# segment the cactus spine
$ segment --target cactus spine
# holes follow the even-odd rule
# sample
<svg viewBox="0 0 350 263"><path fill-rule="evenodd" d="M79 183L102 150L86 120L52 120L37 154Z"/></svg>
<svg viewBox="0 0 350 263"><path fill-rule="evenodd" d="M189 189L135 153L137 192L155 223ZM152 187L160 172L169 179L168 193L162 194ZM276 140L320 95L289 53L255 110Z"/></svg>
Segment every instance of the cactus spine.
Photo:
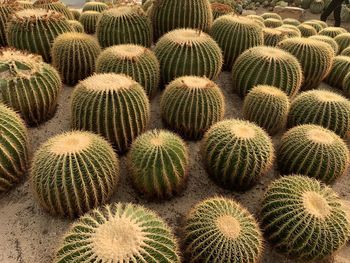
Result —
<svg viewBox="0 0 350 263"><path fill-rule="evenodd" d="M108 9L108 5L102 2L98 2L92 1L94 2L87 2L83 7L82 12L91 11L102 12Z"/></svg>
<svg viewBox="0 0 350 263"><path fill-rule="evenodd" d="M272 18L272 19L276 19L282 21L282 17L276 13L267 12L267 13L262 14L261 16L264 20Z"/></svg>
<svg viewBox="0 0 350 263"><path fill-rule="evenodd" d="M75 19L72 13L70 11L63 3L58 0L36 0L33 5L34 8L44 9L47 10L51 10L62 14L69 20Z"/></svg>
<svg viewBox="0 0 350 263"><path fill-rule="evenodd" d="M74 20L75 20L79 21L80 15L81 17L81 12L77 9L70 9L71 14L72 13Z"/></svg>
<svg viewBox="0 0 350 263"><path fill-rule="evenodd" d="M263 28L264 41L264 45L267 46L275 46L281 41L288 38L287 37L286 34L279 30L271 28Z"/></svg>
<svg viewBox="0 0 350 263"><path fill-rule="evenodd" d="M303 37L309 37L315 35L317 35L317 32L315 28L310 25L304 24L302 24L298 26L299 31L300 30L302 38Z"/></svg>
<svg viewBox="0 0 350 263"><path fill-rule="evenodd" d="M96 31L97 23L100 17L101 17L101 13L94 11L87 11L83 13L82 13L79 19L79 22L83 25L84 29L84 31L88 34L94 34Z"/></svg>
<svg viewBox="0 0 350 263"><path fill-rule="evenodd" d="M340 53L346 48L350 46L350 33L344 33L337 35L334 39L337 43L339 47L339 53Z"/></svg>
<svg viewBox="0 0 350 263"><path fill-rule="evenodd" d="M323 29L322 24L321 26L318 22L310 20L309 21L305 21L305 22L301 24L306 25L312 26L315 29L317 33L321 31Z"/></svg>
<svg viewBox="0 0 350 263"><path fill-rule="evenodd" d="M350 58L350 46L346 48L341 52L341 56L349 56Z"/></svg>
<svg viewBox="0 0 350 263"><path fill-rule="evenodd" d="M324 35L334 38L338 35L343 33L347 33L347 30L343 28L339 27L327 27L325 28L319 32L319 35Z"/></svg>
<svg viewBox="0 0 350 263"><path fill-rule="evenodd" d="M326 43L329 44L332 48L334 52L334 54L337 54L339 50L339 48L337 42L332 38L328 36L316 35L312 36L311 35L310 39L313 39L321 41Z"/></svg>
<svg viewBox="0 0 350 263"><path fill-rule="evenodd" d="M71 26L74 32L80 33L84 33L84 28L82 24L78 21L74 20L68 20L69 25Z"/></svg>
<svg viewBox="0 0 350 263"><path fill-rule="evenodd" d="M342 85L342 87L343 91L347 98L350 98L350 72L348 72L344 78Z"/></svg>
<svg viewBox="0 0 350 263"><path fill-rule="evenodd" d="M30 9L34 8L34 6L32 2L27 1L23 0L25 1L16 1L16 4L17 2L19 6L24 9Z"/></svg>
<svg viewBox="0 0 350 263"><path fill-rule="evenodd" d="M301 33L297 26L295 26L291 25L285 24L281 26L276 28L276 30L278 30L285 34L288 38L299 37L301 37Z"/></svg>
<svg viewBox="0 0 350 263"><path fill-rule="evenodd" d="M272 18L268 18L264 20L264 25L269 28L276 28L283 25L283 22L279 19Z"/></svg>
<svg viewBox="0 0 350 263"><path fill-rule="evenodd" d="M0 2L0 47L5 46L7 46L7 39L6 34L7 24L9 21L14 12L19 8L19 6L17 2L12 0L2 0L4 1Z"/></svg>
<svg viewBox="0 0 350 263"><path fill-rule="evenodd" d="M296 26L300 25L300 21L296 20L298 19L289 18L285 18L287 19L283 19L283 24L287 25L291 25Z"/></svg>
<svg viewBox="0 0 350 263"><path fill-rule="evenodd" d="M350 70L350 57L346 56L337 56L334 58L334 62L331 69L329 74L328 75L325 80L326 83L333 87L341 89L343 81L346 75Z"/></svg>

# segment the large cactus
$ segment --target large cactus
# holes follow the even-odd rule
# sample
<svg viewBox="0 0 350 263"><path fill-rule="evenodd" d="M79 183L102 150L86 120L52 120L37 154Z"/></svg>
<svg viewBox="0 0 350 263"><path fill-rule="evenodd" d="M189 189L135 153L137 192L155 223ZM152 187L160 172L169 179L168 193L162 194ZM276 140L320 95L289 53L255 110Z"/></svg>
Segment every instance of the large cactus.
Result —
<svg viewBox="0 0 350 263"><path fill-rule="evenodd" d="M97 2L93 1L91 2L87 2L83 7L82 12L91 11L103 12L109 8L107 4L102 2Z"/></svg>
<svg viewBox="0 0 350 263"><path fill-rule="evenodd" d="M341 89L343 81L347 73L350 72L350 57L348 56L337 56L334 58L334 62L328 75L325 80L326 83L333 87Z"/></svg>
<svg viewBox="0 0 350 263"><path fill-rule="evenodd" d="M317 35L317 31L316 30L313 26L306 24L302 23L304 24L299 25L298 28L300 30L302 38L303 37L309 37L315 35Z"/></svg>
<svg viewBox="0 0 350 263"><path fill-rule="evenodd" d="M11 0L3 0L1 1L0 2L0 47L5 46L7 46L7 39L6 34L7 24L14 12L20 8L20 6L17 1Z"/></svg>
<svg viewBox="0 0 350 263"><path fill-rule="evenodd" d="M58 12L62 14L69 20L75 19L74 18L74 17L70 10L59 0L36 0L33 5L34 8L44 9L46 10L50 10Z"/></svg>
<svg viewBox="0 0 350 263"><path fill-rule="evenodd" d="M267 46L275 46L281 41L288 38L286 34L283 32L277 29L271 28L263 28L264 41L264 45Z"/></svg>
<svg viewBox="0 0 350 263"><path fill-rule="evenodd" d="M100 13L96 11L86 11L80 15L79 22L83 25L84 29L84 31L88 34L94 34L96 31L97 23L100 17L101 17L101 13Z"/></svg>
<svg viewBox="0 0 350 263"><path fill-rule="evenodd" d="M284 91L288 96L292 97L296 95L300 88L303 79L301 67L297 59L287 52L273 47L258 46L247 50L238 58L234 65L232 70L233 84L233 90L243 98L249 91L251 89L258 84L262 84L274 86Z"/></svg>
<svg viewBox="0 0 350 263"><path fill-rule="evenodd" d="M325 28L319 32L319 35L324 35L334 38L338 35L343 33L347 33L347 30L343 28L339 27L327 27Z"/></svg>
<svg viewBox="0 0 350 263"><path fill-rule="evenodd" d="M321 41L326 43L330 45L332 48L334 52L334 54L337 54L339 50L339 47L336 41L332 38L328 36L320 35L313 35L315 36L311 36L310 39L313 39Z"/></svg>
<svg viewBox="0 0 350 263"><path fill-rule="evenodd" d="M334 39L337 43L339 47L339 53L340 53L346 48L350 46L350 33L344 33L337 35L338 36L334 37Z"/></svg>

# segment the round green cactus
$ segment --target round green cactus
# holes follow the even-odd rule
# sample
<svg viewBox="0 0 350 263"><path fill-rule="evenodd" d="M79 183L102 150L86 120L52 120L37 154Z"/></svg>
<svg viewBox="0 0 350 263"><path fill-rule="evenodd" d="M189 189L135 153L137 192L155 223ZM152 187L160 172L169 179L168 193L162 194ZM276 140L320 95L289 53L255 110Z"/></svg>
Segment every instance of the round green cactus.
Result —
<svg viewBox="0 0 350 263"><path fill-rule="evenodd" d="M150 108L149 101L146 94L140 84L127 75L111 73L96 74L80 82L76 87L72 95L71 110L72 111L71 118L72 127L76 129L86 130L101 134L111 142L119 153L123 153L128 150L129 146L138 135L144 132L149 121L150 113Z"/></svg>
<svg viewBox="0 0 350 263"><path fill-rule="evenodd" d="M288 126L293 127L302 124L316 124L333 131L341 137L346 137L347 133L350 129L350 102L342 96L330 91L322 90L313 90L304 92L297 96L292 103L288 118Z"/></svg>
<svg viewBox="0 0 350 263"><path fill-rule="evenodd" d="M75 21L76 19L78 22L81 15L81 12L77 9L70 9L70 11L72 14L74 18Z"/></svg>
<svg viewBox="0 0 350 263"><path fill-rule="evenodd" d="M224 97L219 87L213 82L206 78L193 76L186 76L175 79L167 86L161 99L161 112L163 121L167 126L189 139L200 139L209 128L215 123L223 119L225 111L225 104Z"/></svg>
<svg viewBox="0 0 350 263"><path fill-rule="evenodd" d="M343 28L339 27L329 27L325 28L319 32L319 35L325 35L333 38L340 34L345 33L347 33L347 30Z"/></svg>
<svg viewBox="0 0 350 263"><path fill-rule="evenodd" d="M301 24L306 25L312 26L315 29L317 33L321 31L323 29L324 29L318 22L311 20L307 20L309 21L306 21Z"/></svg>
<svg viewBox="0 0 350 263"><path fill-rule="evenodd" d="M213 21L212 9L208 0L195 0L197 1L189 0L155 0L153 4L153 8L151 18L153 25L154 39L156 40L166 33L175 29L182 28L189 28L196 29L201 31L208 32L212 25Z"/></svg>
<svg viewBox="0 0 350 263"><path fill-rule="evenodd" d="M214 79L217 78L221 71L223 60L221 49L215 41L206 33L192 29L176 29L169 32L159 39L154 50L160 64L162 83L166 85L171 81L178 77L188 75L201 76L205 76L210 79Z"/></svg>
<svg viewBox="0 0 350 263"><path fill-rule="evenodd" d="M322 28L323 29L328 27L328 24L325 22L320 20L314 19L310 20L305 21L307 22L311 22L319 24Z"/></svg>
<svg viewBox="0 0 350 263"><path fill-rule="evenodd" d="M36 0L33 5L34 8L44 9L47 10L51 10L62 14L69 20L75 19L73 15L67 7L59 0Z"/></svg>
<svg viewBox="0 0 350 263"><path fill-rule="evenodd" d="M79 21L75 20L68 20L69 25L71 26L74 31L74 32L83 33L84 33L84 28L83 26Z"/></svg>
<svg viewBox="0 0 350 263"><path fill-rule="evenodd" d="M7 41L6 37L7 25L11 17L20 7L20 5L18 5L18 2L11 0L4 0L0 1L0 47L3 46L7 46Z"/></svg>
<svg viewBox="0 0 350 263"><path fill-rule="evenodd" d="M333 87L341 89L343 81L346 75L350 70L350 57L346 56L337 56L334 58L334 62L331 69L329 74L328 75L325 80L326 83Z"/></svg>
<svg viewBox="0 0 350 263"><path fill-rule="evenodd" d="M116 187L119 177L119 163L111 145L101 137L89 132L74 131L55 136L51 138L38 149L33 158L30 176L32 188L36 198L42 207L52 214L57 215L73 217L84 213L95 207L99 206L109 200Z"/></svg>
<svg viewBox="0 0 350 263"><path fill-rule="evenodd" d="M0 193L7 191L20 181L25 176L28 160L28 137L27 130L23 121L13 110L0 103L0 156Z"/></svg>
<svg viewBox="0 0 350 263"><path fill-rule="evenodd" d="M332 38L328 36L318 35L313 35L315 36L311 36L310 39L313 39L321 41L326 43L329 44L332 48L334 52L334 54L337 54L339 49L337 42Z"/></svg>
<svg viewBox="0 0 350 263"><path fill-rule="evenodd" d="M349 56L350 58L350 46L346 48L339 54L342 56Z"/></svg>
<svg viewBox="0 0 350 263"><path fill-rule="evenodd" d="M142 4L142 8L147 14L147 11L151 8L152 8L154 1L155 0L145 0L147 1L143 1Z"/></svg>
<svg viewBox="0 0 350 263"><path fill-rule="evenodd" d="M84 79L89 76L94 72L95 66L95 62L97 58L101 51L101 49L96 39L86 34L82 33L71 32L62 34L55 39L52 49L52 64L61 74L63 83L73 86L80 80Z"/></svg>
<svg viewBox="0 0 350 263"><path fill-rule="evenodd" d="M262 45L264 40L262 29L259 25L250 18L233 16L234 15L226 15L220 17L216 19L211 30L210 34L219 45L223 51L224 59L224 68L230 71L236 59L246 50L252 47ZM233 36L241 36L239 37L231 37Z"/></svg>
<svg viewBox="0 0 350 263"><path fill-rule="evenodd" d="M312 0L311 4L310 5L310 12L314 14L320 14L323 10L325 6L325 4L323 0Z"/></svg>
<svg viewBox="0 0 350 263"><path fill-rule="evenodd" d="M287 39L287 35L283 32L279 30L272 28L263 28L264 40L264 45L267 46L275 46L281 41L285 39Z"/></svg>
<svg viewBox="0 0 350 263"><path fill-rule="evenodd" d="M194 206L187 217L184 230L184 242L186 246L186 253L189 257L189 262L211 262L213 263L224 262L238 263L245 262L257 263L263 252L263 240L261 231L257 222L253 216L247 210L234 200L222 197L214 197L205 200Z"/></svg>
<svg viewBox="0 0 350 263"><path fill-rule="evenodd" d="M214 20L219 17L223 15L229 14L230 13L234 13L234 9L229 5L218 3L215 2L211 4L212 14L213 12L213 18Z"/></svg>
<svg viewBox="0 0 350 263"><path fill-rule="evenodd" d="M187 147L181 138L173 133L163 130L151 130L139 136L133 143L128 156L128 162L133 183L136 189L140 192L151 198L168 198L178 193L183 189L188 177L188 170L189 160Z"/></svg>
<svg viewBox="0 0 350 263"><path fill-rule="evenodd" d="M84 31L88 34L94 34L96 31L97 23L100 17L101 17L101 13L100 13L96 11L87 11L83 13L82 13L79 19L79 22L83 25L84 29Z"/></svg>
<svg viewBox="0 0 350 263"><path fill-rule="evenodd" d="M343 140L336 134L332 131L317 125L307 124L303 124L295 127L286 132L282 138L277 151L277 160L278 168L281 174L286 175L295 173L304 175L318 179L326 183L332 183L340 176L346 173L349 163L349 154L347 146Z"/></svg>
<svg viewBox="0 0 350 263"><path fill-rule="evenodd" d="M322 42L318 40L306 38L290 38L282 41L276 46L290 53L296 57L300 63L302 67L304 78L302 89L306 90L316 88L327 75L330 71L333 63L334 57L334 52L330 45L326 43Z"/></svg>
<svg viewBox="0 0 350 263"><path fill-rule="evenodd" d="M301 67L297 59L292 55L280 49L272 47L259 46L247 50L238 58L232 69L233 87L234 91L242 98L255 86L259 84L275 86L285 92L288 96L293 97L297 94L302 83L303 76Z"/></svg>
<svg viewBox="0 0 350 263"><path fill-rule="evenodd" d="M298 175L290 175L279 179L273 182L269 187L263 200L262 209L262 224L267 237L279 251L292 257L301 260L317 262L332 254L337 250L346 244L350 233L349 222L341 201L337 194L330 188L314 179Z"/></svg>
<svg viewBox="0 0 350 263"><path fill-rule="evenodd" d="M69 24L68 20L61 14L54 11L48 11L41 9L27 9L17 12L16 12L8 24L7 38L9 45L18 49L26 50L32 53L40 54L46 62L51 62L51 47L54 40L60 34L67 32L72 32L73 28Z"/></svg>
<svg viewBox="0 0 350 263"><path fill-rule="evenodd" d="M309 37L315 35L317 35L317 32L315 28L310 25L304 24L302 24L298 26L299 31L300 30L302 38L303 37Z"/></svg>
<svg viewBox="0 0 350 263"><path fill-rule="evenodd" d="M283 23L280 19L270 18L268 18L264 20L264 25L269 28L275 28L280 26L284 24Z"/></svg>
<svg viewBox="0 0 350 263"><path fill-rule="evenodd" d="M267 12L267 13L262 14L261 16L264 20L272 18L273 19L277 19L281 21L282 21L282 17L276 13Z"/></svg>
<svg viewBox="0 0 350 263"><path fill-rule="evenodd" d="M339 53L340 53L346 48L350 46L350 33L344 33L337 35L338 36L334 37L334 39L337 43L339 47Z"/></svg>
<svg viewBox="0 0 350 263"><path fill-rule="evenodd" d="M122 73L131 76L136 81L141 84L149 98L153 98L156 94L158 90L160 78L160 66L157 58L151 50L138 45L128 44L123 45L113 46L104 50L97 59L96 66L96 73L110 73L108 72Z"/></svg>
<svg viewBox="0 0 350 263"><path fill-rule="evenodd" d="M92 211L79 218L77 222L73 225L66 235L60 248L57 253L54 263L83 263L98 262L102 263L113 262L144 262L151 263L164 262L179 263L181 262L178 250L178 244L172 232L167 224L158 216L154 212L139 205L128 203L114 203Z"/></svg>
<svg viewBox="0 0 350 263"><path fill-rule="evenodd" d="M31 125L37 125L51 118L55 112L59 93L61 89L61 80L56 70L48 64L42 62L41 57L19 51L8 49L0 50L0 74L1 78L0 85L0 100L7 105L20 113L27 123Z"/></svg>
<svg viewBox="0 0 350 263"><path fill-rule="evenodd" d="M263 24L264 20L261 16L257 15L247 15L247 17L256 21L262 22Z"/></svg>
<svg viewBox="0 0 350 263"><path fill-rule="evenodd" d="M342 85L343 92L344 92L347 98L350 98L350 72L348 72L344 78Z"/></svg>
<svg viewBox="0 0 350 263"><path fill-rule="evenodd" d="M284 20L283 18L283 23L287 25L291 25L296 26L300 25L301 22L296 19L290 18L285 18Z"/></svg>
<svg viewBox="0 0 350 263"><path fill-rule="evenodd" d="M233 119L229 119L220 122L213 125L204 136L203 148L204 160L206 165L207 171L212 178L223 187L232 190L244 191L250 188L259 181L259 179L269 171L272 166L274 158L274 150L271 138L267 134L263 129L252 123L245 121Z"/></svg>
<svg viewBox="0 0 350 263"><path fill-rule="evenodd" d="M259 125L261 127L262 127L272 135L278 132L284 128L286 123L289 109L289 100L287 95L281 90L277 88L272 86L262 85L258 85L251 90L247 95L244 100L243 109L243 114L244 118Z"/></svg>
<svg viewBox="0 0 350 263"><path fill-rule="evenodd" d="M100 12L100 13L108 9L109 8L107 4L102 2L98 2L92 1L93 2L88 2L84 4L82 11L83 12L89 11L93 11Z"/></svg>
<svg viewBox="0 0 350 263"><path fill-rule="evenodd" d="M283 25L279 27L275 28L276 29L282 32L289 38L297 37L301 37L301 33L297 26L290 25L286 24Z"/></svg>

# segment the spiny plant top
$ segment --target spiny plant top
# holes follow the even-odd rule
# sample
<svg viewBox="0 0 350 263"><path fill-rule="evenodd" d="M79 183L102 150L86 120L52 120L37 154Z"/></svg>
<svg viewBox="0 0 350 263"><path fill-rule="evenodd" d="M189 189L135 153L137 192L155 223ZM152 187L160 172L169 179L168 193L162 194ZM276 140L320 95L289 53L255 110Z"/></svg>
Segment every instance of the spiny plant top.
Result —
<svg viewBox="0 0 350 263"><path fill-rule="evenodd" d="M318 33L321 35L325 35L329 36L333 38L340 34L345 33L347 33L347 30L343 28L337 27L328 27L323 29Z"/></svg>
<svg viewBox="0 0 350 263"><path fill-rule="evenodd" d="M136 4L132 4L128 5L117 5L112 8L108 10L104 11L104 16L122 17L129 16L135 14L135 12L140 14L145 15L144 11Z"/></svg>
<svg viewBox="0 0 350 263"><path fill-rule="evenodd" d="M344 245L345 245L350 233L349 221L338 196L333 190L314 179L298 175L290 175L279 179L273 182L269 187L264 197L262 208L262 222L267 236L279 250L293 257L303 260L320 260L326 256L330 255Z"/></svg>
<svg viewBox="0 0 350 263"><path fill-rule="evenodd" d="M37 23L40 19L40 21L61 20L66 20L66 18L62 14L55 11L42 9L25 9L14 13L14 17L11 19L14 20L15 18L16 23Z"/></svg>
<svg viewBox="0 0 350 263"><path fill-rule="evenodd" d="M18 1L14 0L1 0L0 3L0 7L4 7L8 8L12 10L16 10L20 9L20 4L19 6Z"/></svg>
<svg viewBox="0 0 350 263"><path fill-rule="evenodd" d="M176 29L169 32L163 36L163 37L168 39L180 45L184 45L189 46L195 45L198 43L203 43L207 41L212 39L209 35L199 30L197 30L188 28L186 29Z"/></svg>
<svg viewBox="0 0 350 263"><path fill-rule="evenodd" d="M136 82L130 77L126 75L120 74L109 73L106 73L102 74L97 74L84 80L80 82L80 85L84 87L89 90L96 92L100 92L117 91L123 89L128 89L132 87ZM98 85L95 84L98 83Z"/></svg>
<svg viewBox="0 0 350 263"><path fill-rule="evenodd" d="M252 26L250 27L256 28L257 26L260 27L253 19L247 17L234 15L235 14L229 14L222 16L217 19L216 18L216 22L220 20L222 20L222 22L225 22L225 20L230 23L234 22L235 23L243 24L247 26Z"/></svg>
<svg viewBox="0 0 350 263"><path fill-rule="evenodd" d="M147 48L139 45L129 44L121 44L123 45L118 45L108 48L108 53L110 57L110 58L115 57L122 59L136 60L145 53L150 51Z"/></svg>
<svg viewBox="0 0 350 263"><path fill-rule="evenodd" d="M78 263L98 262L102 263L133 262L142 262L155 263L159 262L176 263L180 262L177 243L170 229L164 221L152 211L141 206L128 203L115 203L111 205L107 205L102 208L94 210L80 218L71 228L65 237L62 245L56 255L55 263Z"/></svg>
<svg viewBox="0 0 350 263"><path fill-rule="evenodd" d="M284 20L283 18L283 23L289 25L291 25L298 26L301 22L296 19L290 18L285 18Z"/></svg>
<svg viewBox="0 0 350 263"><path fill-rule="evenodd" d="M36 4L38 5L43 4L50 4L51 3L60 2L60 0L36 0L35 3Z"/></svg>
<svg viewBox="0 0 350 263"><path fill-rule="evenodd" d="M276 13L272 13L268 12L261 15L261 16L264 20L272 18L274 19L278 19L278 20L282 21L282 17Z"/></svg>
<svg viewBox="0 0 350 263"><path fill-rule="evenodd" d="M336 41L331 37L324 35L313 35L315 36L310 36L310 39L313 39L321 41L326 43L330 45L334 51L335 54L337 54L339 50L339 47Z"/></svg>

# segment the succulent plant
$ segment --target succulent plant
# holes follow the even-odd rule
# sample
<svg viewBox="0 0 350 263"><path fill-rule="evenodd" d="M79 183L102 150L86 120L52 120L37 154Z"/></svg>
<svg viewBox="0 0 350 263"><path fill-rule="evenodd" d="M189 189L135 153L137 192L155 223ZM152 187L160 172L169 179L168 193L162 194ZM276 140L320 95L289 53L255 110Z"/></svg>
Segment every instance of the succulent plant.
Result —
<svg viewBox="0 0 350 263"><path fill-rule="evenodd" d="M247 15L247 17L252 19L256 21L262 22L263 23L264 22L264 18L260 17L262 16L256 15Z"/></svg>
<svg viewBox="0 0 350 263"><path fill-rule="evenodd" d="M36 55L30 54L20 51L8 49L4 49L0 51L0 73L1 77L0 86L0 100L11 108L20 113L27 123L31 125L37 125L45 121L53 116L55 112L59 93L61 89L61 80L56 70L48 64L42 62L41 57Z"/></svg>
<svg viewBox="0 0 350 263"><path fill-rule="evenodd" d="M223 15L229 14L230 13L234 13L234 9L229 5L218 3L215 2L211 4L212 14L213 12L213 18L214 20L219 17Z"/></svg>
<svg viewBox="0 0 350 263"><path fill-rule="evenodd" d="M268 238L279 251L292 257L300 260L320 262L320 260L332 254L346 243L350 232L349 223L341 201L337 194L330 188L314 179L298 175L290 175L281 178L275 181L269 186L262 203L262 223L266 237Z"/></svg>
<svg viewBox="0 0 350 263"><path fill-rule="evenodd" d="M321 26L318 22L311 20L307 20L309 21L306 21L301 24L306 25L312 26L315 29L317 33L321 31L323 29L322 24Z"/></svg>
<svg viewBox="0 0 350 263"><path fill-rule="evenodd" d="M244 191L250 188L259 181L260 177L264 176L271 168L274 158L274 149L271 139L263 129L252 123L247 121L233 119L229 119L217 123L212 126L204 136L203 147L204 161L209 175L218 183L223 187L232 190Z"/></svg>
<svg viewBox="0 0 350 263"><path fill-rule="evenodd" d="M302 38L303 37L309 37L315 35L317 35L317 31L316 30L313 26L305 24L300 24L298 27L299 31L300 30Z"/></svg>
<svg viewBox="0 0 350 263"><path fill-rule="evenodd" d="M276 13L267 12L267 13L262 14L261 16L264 20L272 18L273 19L277 19L281 21L282 21L282 17Z"/></svg>
<svg viewBox="0 0 350 263"><path fill-rule="evenodd" d="M101 73L115 72L116 73L122 73L130 76L142 86L150 98L153 98L156 94L158 90L160 78L160 66L157 58L151 50L138 45L128 44L123 45L113 46L105 49L98 58L96 64L96 72Z"/></svg>
<svg viewBox="0 0 350 263"><path fill-rule="evenodd" d="M145 0L147 1L143 1L142 4L142 8L145 12L149 11L147 10L152 7L154 2L154 0Z"/></svg>
<svg viewBox="0 0 350 263"><path fill-rule="evenodd" d="M315 36L311 36L310 39L313 39L321 41L326 43L330 45L332 48L334 52L334 54L337 54L339 49L337 42L332 38L328 36L320 35L313 35Z"/></svg>
<svg viewBox="0 0 350 263"><path fill-rule="evenodd" d="M269 28L275 28L280 26L284 24L283 23L281 20L273 18L268 18L264 20L264 25Z"/></svg>
<svg viewBox="0 0 350 263"><path fill-rule="evenodd" d="M233 86L234 91L241 97L243 97L255 86L259 84L275 86L285 92L288 96L293 97L297 94L302 83L303 76L301 67L297 59L292 55L280 49L272 47L259 46L247 50L238 58L234 65L232 70Z"/></svg>
<svg viewBox="0 0 350 263"><path fill-rule="evenodd" d="M27 130L23 121L15 111L0 103L0 130L1 134L0 139L0 187L0 193L7 191L10 189L22 179L26 173L28 158L28 137Z"/></svg>
<svg viewBox="0 0 350 263"><path fill-rule="evenodd" d="M150 108L149 101L146 94L140 84L127 75L111 73L97 74L87 78L79 83L73 92L71 104L72 116L71 122L73 128L83 130L91 131L102 135L108 139L119 153L124 153L129 147L133 140L145 130L149 120L150 114Z"/></svg>
<svg viewBox="0 0 350 263"><path fill-rule="evenodd" d="M214 79L217 78L221 71L223 60L221 49L215 41L206 33L192 29L176 29L169 32L159 39L154 50L160 64L162 83L165 85L176 78L182 76L188 75L201 76L205 76L210 79Z"/></svg>
<svg viewBox="0 0 350 263"><path fill-rule="evenodd" d="M333 63L334 56L334 52L330 45L326 43L322 42L318 40L306 38L291 38L282 41L276 46L290 53L296 57L299 61L302 67L304 77L304 81L302 87L305 90L309 89L316 88L327 75L330 71Z"/></svg>
<svg viewBox="0 0 350 263"><path fill-rule="evenodd" d="M79 21L81 14L81 12L77 9L70 9L70 11L72 14L74 18L74 20L75 20Z"/></svg>
<svg viewBox="0 0 350 263"><path fill-rule="evenodd" d="M350 129L350 102L342 96L330 91L322 90L313 90L304 92L297 96L292 103L288 118L288 126L292 127L303 124L316 124L333 131L341 137L346 137L347 133Z"/></svg>
<svg viewBox="0 0 350 263"><path fill-rule="evenodd" d="M290 25L286 24L283 25L279 27L275 28L283 33L289 38L297 37L301 37L301 33L297 26Z"/></svg>
<svg viewBox="0 0 350 263"><path fill-rule="evenodd" d="M287 35L283 32L277 29L271 28L263 28L264 40L264 45L267 46L275 46L281 41L285 39L287 39Z"/></svg>
<svg viewBox="0 0 350 263"><path fill-rule="evenodd" d="M44 9L47 10L51 10L62 14L69 20L75 19L73 15L67 7L59 0L36 0L33 5L34 8Z"/></svg>
<svg viewBox="0 0 350 263"><path fill-rule="evenodd" d="M184 241L186 248L185 252L189 256L190 262L211 262L215 263L222 262L229 262L234 263L249 262L254 263L258 262L263 250L263 240L261 231L257 222L250 212L243 207L237 202L231 199L222 197L213 197L200 202L193 207L186 219L184 231Z"/></svg>
<svg viewBox="0 0 350 263"><path fill-rule="evenodd" d="M334 37L334 39L337 43L339 47L339 53L340 53L346 48L350 46L350 33L344 33L337 35L338 36Z"/></svg>
<svg viewBox="0 0 350 263"><path fill-rule="evenodd" d="M342 87L343 91L347 98L350 98L350 72L348 72L344 78L342 85Z"/></svg>
<svg viewBox="0 0 350 263"><path fill-rule="evenodd" d="M101 13L100 13L96 11L87 11L83 13L82 13L79 19L79 22L83 25L84 29L84 31L88 34L94 34L96 31L97 23L101 16Z"/></svg>
<svg viewBox="0 0 350 263"><path fill-rule="evenodd" d="M68 20L69 25L71 26L74 31L75 32L80 33L84 33L84 28L83 26L79 21L75 20Z"/></svg>
<svg viewBox="0 0 350 263"><path fill-rule="evenodd" d="M84 4L82 11L83 12L89 11L93 11L100 12L100 13L108 9L109 8L107 4L102 2L98 2L92 1L93 2L88 2Z"/></svg>
<svg viewBox="0 0 350 263"><path fill-rule="evenodd" d="M343 140L336 134L332 131L317 125L307 124L303 124L295 127L287 131L283 136L277 151L277 162L280 173L284 175L293 174L301 174L318 179L326 183L332 183L340 176L346 173L349 163L349 154L347 146Z"/></svg>
<svg viewBox="0 0 350 263"><path fill-rule="evenodd" d="M220 17L216 19L211 30L210 34L219 45L223 51L224 61L224 68L230 71L236 59L246 50L252 47L262 45L264 40L262 29L259 25L250 18L242 17L238 17L231 15L226 15ZM234 36L239 36L241 37L231 37Z"/></svg>
<svg viewBox="0 0 350 263"><path fill-rule="evenodd" d="M34 8L34 6L32 2L28 1L11 1L17 3L21 8L26 9L30 9Z"/></svg>
<svg viewBox="0 0 350 263"><path fill-rule="evenodd" d="M196 29L200 31L208 32L212 25L213 21L213 17L211 8L210 4L208 0L195 0L197 1L189 0L155 0L153 6L151 18L153 25L154 39L156 40L168 32L180 28L189 28Z"/></svg>
<svg viewBox="0 0 350 263"><path fill-rule="evenodd" d="M61 246L58 251L54 260L55 263L78 263L99 262L103 263L110 262L146 262L150 263L165 262L179 263L181 262L178 250L178 244L172 232L167 224L157 215L152 211L142 206L129 203L114 203L94 210L78 219L72 226L66 235Z"/></svg>
<svg viewBox="0 0 350 263"><path fill-rule="evenodd" d="M168 198L178 193L183 189L188 177L188 170L189 160L187 147L181 138L174 133L164 130L151 130L139 136L132 144L128 157L128 162L133 183L136 189L148 197L155 198Z"/></svg>
<svg viewBox="0 0 350 263"><path fill-rule="evenodd" d="M268 133L272 135L278 132L284 128L287 120L289 108L289 100L287 95L281 90L275 87L266 85L257 85L248 93L244 100L243 109L243 114L244 118L264 128Z"/></svg>
<svg viewBox="0 0 350 263"><path fill-rule="evenodd" d="M325 4L323 0L312 0L311 4L310 5L310 12L314 14L320 14L323 10L325 6Z"/></svg>
<svg viewBox="0 0 350 263"><path fill-rule="evenodd" d="M283 18L283 23L287 25L291 25L296 26L300 25L301 22L296 19L290 18L285 18L284 20Z"/></svg>
<svg viewBox="0 0 350 263"><path fill-rule="evenodd" d="M337 56L334 58L334 62L331 69L329 74L328 75L325 80L326 83L333 87L337 88L342 89L342 84L345 77L348 72L350 72L350 57L348 56Z"/></svg>
<svg viewBox="0 0 350 263"><path fill-rule="evenodd" d="M213 82L206 78L193 76L184 76L176 79L167 86L162 96L160 105L162 118L164 122L168 127L184 136L186 138L195 140L200 139L209 128L215 123L223 119L225 111L225 104L224 97L219 87Z"/></svg>
<svg viewBox="0 0 350 263"><path fill-rule="evenodd" d="M311 19L313 20L308 20L305 22L313 22L319 24L323 29L328 27L328 24L326 22L316 19Z"/></svg>
<svg viewBox="0 0 350 263"><path fill-rule="evenodd" d="M345 33L347 33L347 30L343 28L339 27L329 27L322 29L319 33L319 35L323 35L328 36L333 38L340 34Z"/></svg>
<svg viewBox="0 0 350 263"><path fill-rule="evenodd" d="M97 29L96 34L101 47L105 48L111 46L121 44L138 44L146 47L150 47L152 43L152 25L150 19L139 5L133 4L135 5L123 5L104 11L97 25Z"/></svg>
<svg viewBox="0 0 350 263"><path fill-rule="evenodd" d="M350 46L346 48L339 54L342 56L350 56Z"/></svg>
<svg viewBox="0 0 350 263"><path fill-rule="evenodd" d="M1 1L0 2L0 47L5 46L7 46L6 32L7 28L7 24L11 18L11 17L20 7L20 5L18 5L18 2L11 0L3 0Z"/></svg>

